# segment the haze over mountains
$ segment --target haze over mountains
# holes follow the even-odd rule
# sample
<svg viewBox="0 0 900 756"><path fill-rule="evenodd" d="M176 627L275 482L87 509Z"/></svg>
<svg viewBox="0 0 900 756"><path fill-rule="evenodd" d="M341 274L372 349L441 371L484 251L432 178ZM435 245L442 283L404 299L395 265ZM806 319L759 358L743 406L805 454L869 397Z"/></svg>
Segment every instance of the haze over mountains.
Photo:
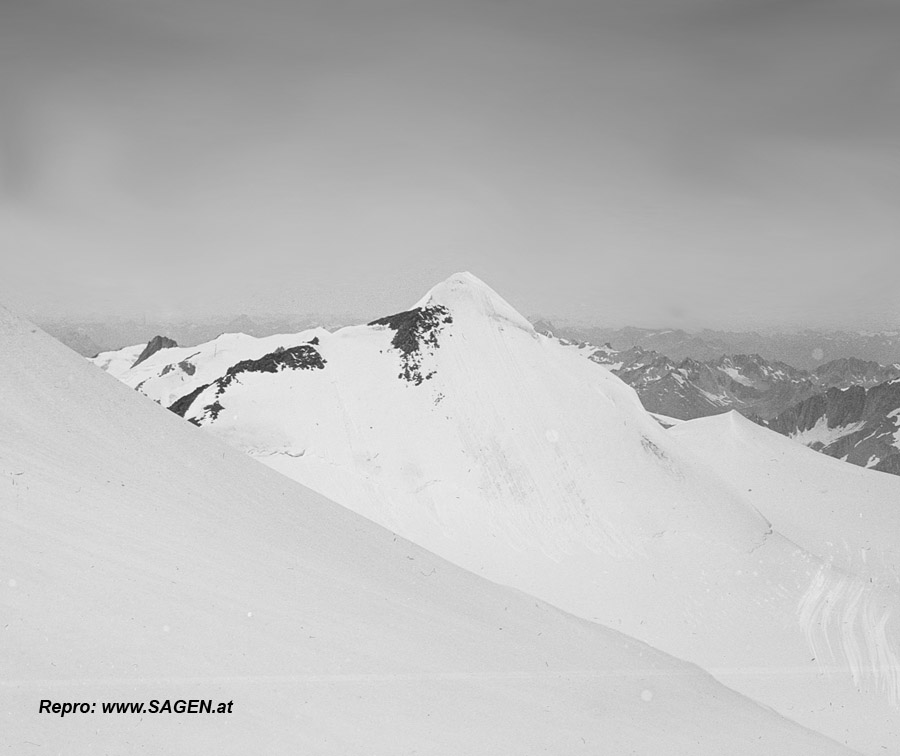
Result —
<svg viewBox="0 0 900 756"><path fill-rule="evenodd" d="M739 332L705 329L695 332L669 328L657 329L626 327L614 328L575 326L556 328L549 323L544 323L556 336L600 345L610 343L613 348L624 350L635 346L663 354L677 362L687 359L702 361L713 361L725 355L742 354L757 354L771 362L784 362L799 369L811 371L826 362L846 358L853 358L885 364L900 363L900 331L894 330L871 332L809 329L800 331L772 332Z"/></svg>
<svg viewBox="0 0 900 756"><path fill-rule="evenodd" d="M533 324L541 332L550 332L557 337L600 345L608 343L619 352L635 347L660 353L677 363L683 360L714 361L726 355L743 354L758 354L768 361L780 361L810 372L826 362L850 358L885 364L900 363L900 331L875 332L808 330L789 332L739 332L705 329L694 332L671 328L655 329L630 327L616 328L569 324L559 327L549 321L536 319ZM83 356L92 357L103 351L109 351L150 339L163 332L184 345L200 344L221 334L238 332L259 337L299 331L314 326L330 329L361 321L360 317L349 313L335 314L310 313L302 316L249 316L245 314L194 321L188 319L99 321L57 319L37 322L43 329Z"/></svg>
<svg viewBox="0 0 900 756"><path fill-rule="evenodd" d="M543 598L577 615L615 628L704 667L732 687L817 730L868 754L897 748L898 636L900 555L895 538L900 526L900 479L847 467L755 426L754 444L779 450L788 469L812 456L822 464L789 500L736 481L725 468L747 463L739 454L717 465L678 436L690 422L667 431L644 410L635 392L576 345L541 335L499 295L473 276L460 273L437 286L409 311L331 333L322 329L259 339L234 333L191 348L164 348L133 365L145 345L98 357L97 363L132 387L273 468L468 569ZM742 425L711 425L710 439L726 451ZM765 480L767 470L757 464L750 472ZM857 495L866 475L866 496Z"/></svg>

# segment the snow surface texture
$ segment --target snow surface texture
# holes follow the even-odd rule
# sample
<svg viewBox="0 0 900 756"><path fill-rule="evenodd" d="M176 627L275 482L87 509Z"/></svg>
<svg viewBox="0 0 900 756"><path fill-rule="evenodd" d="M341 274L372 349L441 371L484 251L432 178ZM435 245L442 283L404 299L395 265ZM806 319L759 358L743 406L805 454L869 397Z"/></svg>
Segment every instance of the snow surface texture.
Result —
<svg viewBox="0 0 900 756"><path fill-rule="evenodd" d="M786 533L768 510L789 510L794 501L777 493L760 501L680 439L643 410L634 391L579 351L539 334L511 306L474 276L462 273L433 288L413 309L443 308L447 314L418 342L398 338L401 330L383 322L326 333L319 331L260 340L228 336L229 359L221 360L225 338L193 348L194 376L169 369L185 356L178 350L163 350L121 378L166 405L196 390L183 415L289 476L456 563L496 581L532 593L582 617L606 624L695 663L790 717L870 754L899 751L896 664L900 599L893 578L896 533L900 533L900 479L876 491L877 518L850 532L815 510L816 490L803 488L801 516ZM324 368L243 374L221 391L218 382L231 364L314 340ZM856 550L878 542L881 562L862 574L825 547L843 538ZM845 482L866 471L831 466L828 474ZM411 381L404 368L411 352L418 372ZM383 321L404 324L415 317L403 312ZM840 611L818 611L840 600ZM802 454L815 454L783 438ZM821 653L830 638L833 655Z"/></svg>
<svg viewBox="0 0 900 756"><path fill-rule="evenodd" d="M893 477L847 466L763 428L735 413L690 421L672 427L670 433L705 458L744 491L747 498L770 518L774 528L802 547L821 556L824 560L798 607L813 654L825 674L836 659L844 660L857 686L884 689L896 706L900 669L897 641L897 617L889 612L890 596L900 587L900 544L898 540L897 517L900 500Z"/></svg>
<svg viewBox="0 0 900 756"><path fill-rule="evenodd" d="M171 754L573 754L849 754L847 750L726 689L702 671L609 629L573 617L519 592L480 579L254 462L103 375L35 328L0 309L0 614L4 653L0 657L0 739L10 754ZM39 701L147 701L153 698L233 700L231 715L39 715Z"/></svg>

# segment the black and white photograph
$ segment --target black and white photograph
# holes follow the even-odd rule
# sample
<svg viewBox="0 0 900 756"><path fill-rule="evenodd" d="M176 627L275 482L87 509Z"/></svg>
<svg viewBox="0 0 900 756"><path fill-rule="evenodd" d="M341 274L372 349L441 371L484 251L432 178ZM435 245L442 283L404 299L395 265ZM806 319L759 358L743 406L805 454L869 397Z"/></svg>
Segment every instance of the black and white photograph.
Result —
<svg viewBox="0 0 900 756"><path fill-rule="evenodd" d="M20 756L900 756L900 1L889 0L0 0L0 753Z"/></svg>

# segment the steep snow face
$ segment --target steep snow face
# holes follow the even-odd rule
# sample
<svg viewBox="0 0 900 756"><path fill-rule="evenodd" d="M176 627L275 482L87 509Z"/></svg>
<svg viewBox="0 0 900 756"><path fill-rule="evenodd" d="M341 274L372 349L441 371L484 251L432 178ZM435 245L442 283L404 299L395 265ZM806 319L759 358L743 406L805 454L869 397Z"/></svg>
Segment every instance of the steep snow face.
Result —
<svg viewBox="0 0 900 756"><path fill-rule="evenodd" d="M459 275L434 289L412 310L331 334L283 336L283 348L309 343L321 359L322 369L284 367L275 372L244 372L226 384L227 371L199 380L202 364L182 388L195 393L177 406L186 417L274 468L465 567L538 596L580 616L605 623L698 664L789 716L871 753L900 749L896 710L897 682L890 673L860 677L859 669L893 659L900 635L892 627L900 613L896 588L833 565L819 538L804 545L779 531L763 508L644 411L634 391L572 347L538 334L495 293L472 276ZM810 635L810 594L820 590L854 595L845 618L863 655L816 656L821 643ZM166 404L172 395L160 353L138 367L155 367L157 377L141 378L140 390ZM263 344L247 342L245 359L260 359ZM837 541L840 527L820 524ZM866 634L871 622L885 632Z"/></svg>
<svg viewBox="0 0 900 756"><path fill-rule="evenodd" d="M4 644L0 682L0 732L12 752L88 754L123 751L173 754L420 753L439 754L616 753L849 755L849 751L733 693L699 670L606 628L574 618L519 592L479 579L267 469L94 370L59 344L0 309L0 589ZM215 716L70 714L64 718L37 712L41 700L90 702L200 699L232 703L232 714Z"/></svg>
<svg viewBox="0 0 900 756"><path fill-rule="evenodd" d="M477 321L484 318L506 324L522 330L530 334L536 334L530 322L515 310L509 303L477 277L467 271L454 275L431 289L414 307L419 308L437 305L450 309L457 318Z"/></svg>

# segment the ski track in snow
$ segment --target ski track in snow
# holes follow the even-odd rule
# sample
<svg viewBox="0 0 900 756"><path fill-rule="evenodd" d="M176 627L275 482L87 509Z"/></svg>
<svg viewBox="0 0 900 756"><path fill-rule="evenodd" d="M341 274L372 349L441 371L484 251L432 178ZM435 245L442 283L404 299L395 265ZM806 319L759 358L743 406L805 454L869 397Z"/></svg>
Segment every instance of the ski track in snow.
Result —
<svg viewBox="0 0 900 756"><path fill-rule="evenodd" d="M804 632L812 655L822 673L831 674L835 667L846 667L857 688L864 691L877 691L885 693L894 707L900 706L900 657L897 640L900 629L892 610L886 604L894 599L884 590L853 576L840 573L827 563L819 567L797 607L798 620Z"/></svg>

